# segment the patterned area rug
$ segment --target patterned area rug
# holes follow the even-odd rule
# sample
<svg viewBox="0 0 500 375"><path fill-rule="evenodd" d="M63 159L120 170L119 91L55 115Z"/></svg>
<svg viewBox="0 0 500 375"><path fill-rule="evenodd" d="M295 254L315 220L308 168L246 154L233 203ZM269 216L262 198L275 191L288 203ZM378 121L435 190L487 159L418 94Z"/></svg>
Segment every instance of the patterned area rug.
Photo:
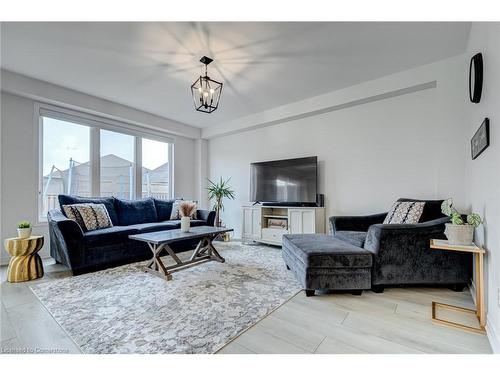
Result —
<svg viewBox="0 0 500 375"><path fill-rule="evenodd" d="M173 273L173 281L166 281L142 270L143 262L88 274L35 285L31 289L61 326L81 348L84 353L213 353L293 296L301 289L291 272L287 271L281 256L281 249L261 246L247 246L236 242L228 243L217 242L216 246L227 262L221 263L212 261Z"/></svg>

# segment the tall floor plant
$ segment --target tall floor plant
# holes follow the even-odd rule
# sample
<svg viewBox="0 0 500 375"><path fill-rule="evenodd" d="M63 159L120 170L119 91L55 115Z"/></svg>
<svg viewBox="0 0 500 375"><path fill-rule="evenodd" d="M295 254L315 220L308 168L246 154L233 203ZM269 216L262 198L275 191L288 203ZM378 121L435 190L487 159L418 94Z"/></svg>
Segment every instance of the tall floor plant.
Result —
<svg viewBox="0 0 500 375"><path fill-rule="evenodd" d="M214 182L209 179L208 178L209 186L207 187L209 200L214 201L214 205L213 208L216 212L215 223L216 228L221 226L220 214L224 209L223 199L235 199L235 193L228 184L231 178L225 180L221 177L218 182Z"/></svg>

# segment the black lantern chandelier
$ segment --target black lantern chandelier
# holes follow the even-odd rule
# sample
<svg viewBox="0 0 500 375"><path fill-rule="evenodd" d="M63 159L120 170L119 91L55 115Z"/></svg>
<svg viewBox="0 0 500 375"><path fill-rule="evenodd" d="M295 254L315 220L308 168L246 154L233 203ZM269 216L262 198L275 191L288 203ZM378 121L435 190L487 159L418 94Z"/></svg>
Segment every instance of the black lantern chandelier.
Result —
<svg viewBox="0 0 500 375"><path fill-rule="evenodd" d="M194 102L195 109L200 112L211 113L217 109L221 95L223 83L210 79L207 73L207 66L214 60L204 55L199 61L205 65L205 75L198 78L191 86L191 90Z"/></svg>

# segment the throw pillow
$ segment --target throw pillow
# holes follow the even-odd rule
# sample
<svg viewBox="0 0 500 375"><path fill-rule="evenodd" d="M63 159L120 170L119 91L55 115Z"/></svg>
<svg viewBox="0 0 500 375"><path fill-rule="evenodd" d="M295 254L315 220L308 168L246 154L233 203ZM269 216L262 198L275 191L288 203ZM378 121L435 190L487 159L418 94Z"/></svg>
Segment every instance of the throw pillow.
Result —
<svg viewBox="0 0 500 375"><path fill-rule="evenodd" d="M112 221L113 225L119 225L117 214L114 207L115 203L115 199L112 197L106 197L94 198L74 196L62 194L58 196L59 203L62 208L63 205L82 204L104 204Z"/></svg>
<svg viewBox="0 0 500 375"><path fill-rule="evenodd" d="M182 201L183 200L177 200L173 202L170 218L170 220L176 220L180 219L179 206Z"/></svg>
<svg viewBox="0 0 500 375"><path fill-rule="evenodd" d="M157 214L158 221L160 222L170 220L171 215L172 211L172 207L174 202L180 199L171 199L165 200L161 199L153 198Z"/></svg>
<svg viewBox="0 0 500 375"><path fill-rule="evenodd" d="M152 198L148 198L132 200L127 200L115 198L115 207L118 219L118 225L122 226L126 226L145 223L156 222L158 221L157 213L154 201Z"/></svg>
<svg viewBox="0 0 500 375"><path fill-rule="evenodd" d="M197 204L195 202L189 201L181 201L179 204L179 215L181 218L186 216L191 218L192 219L196 219L197 208Z"/></svg>
<svg viewBox="0 0 500 375"><path fill-rule="evenodd" d="M83 231L87 231L82 217L77 208L78 204L73 204L71 205L63 205L62 208L66 217L77 222L80 227L81 227Z"/></svg>
<svg viewBox="0 0 500 375"><path fill-rule="evenodd" d="M424 206L425 202L408 201L404 202L398 202L400 201L394 203L387 215L384 221L384 224L414 224L418 223L423 211Z"/></svg>
<svg viewBox="0 0 500 375"><path fill-rule="evenodd" d="M108 212L104 204L81 204L79 205L75 205L83 221L85 229L89 231L111 227L113 226Z"/></svg>

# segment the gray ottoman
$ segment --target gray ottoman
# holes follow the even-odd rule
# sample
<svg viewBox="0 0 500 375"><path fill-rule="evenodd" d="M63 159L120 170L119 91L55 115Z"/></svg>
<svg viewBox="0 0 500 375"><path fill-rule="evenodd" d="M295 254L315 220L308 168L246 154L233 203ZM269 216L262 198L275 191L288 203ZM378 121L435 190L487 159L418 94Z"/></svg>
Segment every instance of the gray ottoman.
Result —
<svg viewBox="0 0 500 375"><path fill-rule="evenodd" d="M371 276L372 254L368 251L328 235L320 234L283 235L282 256L287 266L294 274L305 290L307 296L313 296L316 289L343 290L350 290L360 295L362 290L371 288Z"/></svg>

